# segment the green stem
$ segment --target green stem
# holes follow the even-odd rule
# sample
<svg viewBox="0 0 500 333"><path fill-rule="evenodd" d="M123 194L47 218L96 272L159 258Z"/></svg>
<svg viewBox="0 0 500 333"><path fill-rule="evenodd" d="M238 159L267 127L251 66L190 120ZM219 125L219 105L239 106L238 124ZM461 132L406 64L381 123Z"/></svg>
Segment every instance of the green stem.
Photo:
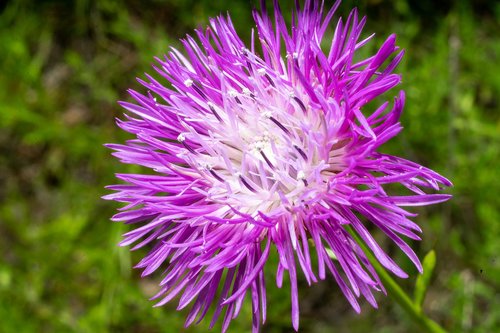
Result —
<svg viewBox="0 0 500 333"><path fill-rule="evenodd" d="M418 325L427 332L432 333L446 333L447 331L434 321L426 316L423 312L420 307L413 303L411 299L387 272L383 266L379 262L361 239L352 229L350 226L346 226L346 230L351 234L359 245L363 250L377 273L386 290L388 295L395 300L412 319Z"/></svg>

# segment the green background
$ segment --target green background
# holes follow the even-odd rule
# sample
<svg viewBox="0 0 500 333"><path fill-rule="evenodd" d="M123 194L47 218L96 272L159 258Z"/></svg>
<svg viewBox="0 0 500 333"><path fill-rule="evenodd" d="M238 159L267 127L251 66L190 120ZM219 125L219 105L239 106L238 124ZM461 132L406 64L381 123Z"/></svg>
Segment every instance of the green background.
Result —
<svg viewBox="0 0 500 333"><path fill-rule="evenodd" d="M114 125L114 118L123 113L115 101L128 99L126 88L144 91L134 79L150 69L154 55L163 55L170 46L179 46L178 38L207 23L208 17L229 11L242 38L249 40L252 23L250 9L258 4L246 1L189 0L121 1L2 1L0 9L0 332L181 332L187 311L176 312L176 302L161 308L152 308L153 303L147 300L156 290L157 277L141 280L137 271L131 268L145 252L131 252L116 245L128 227L108 221L118 206L100 199L106 192L103 186L115 183L114 172L136 172L140 169L118 163L101 144L112 142L122 142L129 137ZM385 152L396 154L430 167L450 178L456 186L448 191L455 197L448 203L419 210L417 221L424 229L423 242L412 244L421 258L432 248L437 252L437 266L424 305L427 314L451 332L500 332L500 173L500 122L499 111L500 79L499 38L500 4L495 1L423 1L371 0L367 1L344 1L338 13L345 17L354 5L369 19L363 35L378 33L365 51L373 52L391 32L397 33L399 45L406 49L406 56L399 68L407 95L407 104L401 120L405 131L383 148ZM354 313L331 278L308 288L304 279L300 280L301 332L420 332L392 300L378 294L379 310L374 310L364 301L361 315ZM268 293L268 320L262 332L291 332L289 284L280 289L275 287L273 270L267 271ZM417 273L394 245L379 237L381 243L411 275L411 279L398 281L411 295ZM247 301L240 315L230 326L230 332L248 332L251 327L251 310ZM205 332L209 328L207 320L185 332ZM285 12L291 8L282 1ZM396 91L386 95L391 100Z"/></svg>

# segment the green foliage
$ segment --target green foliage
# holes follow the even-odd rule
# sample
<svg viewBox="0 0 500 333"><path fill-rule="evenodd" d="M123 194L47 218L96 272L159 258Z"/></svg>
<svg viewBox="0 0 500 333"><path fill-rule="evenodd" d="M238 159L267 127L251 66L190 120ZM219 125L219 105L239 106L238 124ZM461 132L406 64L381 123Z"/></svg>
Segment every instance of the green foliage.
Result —
<svg viewBox="0 0 500 333"><path fill-rule="evenodd" d="M414 299L414 303L420 310L423 304L428 288L429 288L436 263L436 256L434 250L430 250L424 258L422 262L423 270L423 274L418 276L416 280L415 286Z"/></svg>
<svg viewBox="0 0 500 333"><path fill-rule="evenodd" d="M152 0L147 2L106 0L46 1L10 0L0 12L0 236L0 332L206 332L208 321L189 329L182 329L186 311L176 312L175 304L153 309L147 298L154 294L159 276L140 280L140 272L130 269L145 252L132 252L116 246L127 227L108 221L117 207L99 198L106 193L104 186L115 182L113 173L138 171L134 166L120 165L101 144L109 142L122 142L129 137L116 128L113 119L122 113L115 101L127 99L126 88L141 89L134 79L149 70L154 56L162 56L170 46L179 46L178 38L207 23L208 17L229 11L242 37L249 41L252 24L250 9L256 1L208 1ZM500 19L500 6L494 1L457 1L454 7L430 1L368 0L359 3L360 12L369 16L365 33L377 32L372 48L383 43L383 36L396 31L399 43L406 51L406 57L399 69L403 76L407 105L401 121L406 130L383 149L424 164L450 177L454 184L452 202L419 211L418 223L424 228L423 242L413 244L420 256L435 248L437 258L433 276L430 267L417 280L417 299L427 314L452 332L494 332L500 330L500 319L498 291L500 287L500 210L498 173L500 133L499 103L500 87L500 43L497 23ZM410 332L415 331L399 309L383 297L379 297L380 309L375 311L364 303L362 315L355 315L331 279L327 279L310 288L301 280L301 329L305 332L357 331ZM274 287L274 262L267 269L269 312L265 332L291 332L289 291L286 282L282 289ZM249 332L251 308L247 301L231 328L235 332ZM417 274L405 259L387 245L383 245L411 275ZM340 9L343 16L350 10L350 2L344 2ZM402 286L409 291L415 280L410 280ZM426 258L424 266L433 263Z"/></svg>

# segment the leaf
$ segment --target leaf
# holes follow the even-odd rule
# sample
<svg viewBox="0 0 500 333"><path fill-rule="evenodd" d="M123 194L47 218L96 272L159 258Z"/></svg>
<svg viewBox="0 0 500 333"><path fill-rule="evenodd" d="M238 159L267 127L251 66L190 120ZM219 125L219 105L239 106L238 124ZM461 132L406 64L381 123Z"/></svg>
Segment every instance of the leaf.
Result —
<svg viewBox="0 0 500 333"><path fill-rule="evenodd" d="M432 277L436 262L436 257L435 252L436 251L432 250L428 252L423 261L423 273L417 277L415 288L414 297L414 302L417 307L421 310L422 305L425 299L425 296Z"/></svg>

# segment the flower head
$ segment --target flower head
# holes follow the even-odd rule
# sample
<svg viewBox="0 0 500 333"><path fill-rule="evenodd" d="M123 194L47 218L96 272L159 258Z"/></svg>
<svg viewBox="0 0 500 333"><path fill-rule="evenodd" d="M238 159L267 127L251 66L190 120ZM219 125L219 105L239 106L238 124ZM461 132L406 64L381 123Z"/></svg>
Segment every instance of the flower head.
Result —
<svg viewBox="0 0 500 333"><path fill-rule="evenodd" d="M361 296L376 308L373 291L384 291L383 286L360 246L346 230L347 225L360 236L383 266L401 278L408 276L377 244L368 230L368 225L379 228L422 270L419 259L400 236L419 240L420 227L409 219L414 215L400 207L432 204L446 200L448 195L424 193L425 188L437 190L451 182L433 171L407 160L378 152L378 148L402 130L398 120L404 105L404 92L399 92L392 103L384 102L373 112L367 111L366 105L401 82L400 75L392 73L404 54L395 44L395 35L389 36L373 56L356 61L356 52L372 38L359 39L366 18L359 19L355 9L345 21L339 19L328 47L324 47L325 35L339 1L327 13L318 1L306 0L302 9L296 1L292 27L286 25L276 0L274 15L267 15L264 3L261 12L253 12L257 29L248 48L239 38L229 16L212 19L208 28L182 40L185 53L173 49L154 66L162 81L149 76L139 82L149 90L147 94L129 91L136 103L120 102L128 112L124 121L118 120L119 127L137 136L124 145L108 144L122 162L140 165L153 170L155 174L117 174L126 184L108 187L117 192L104 197L128 204L112 220L134 225L134 229L125 234L121 245L150 246L152 251L137 265L145 276L159 270L163 272L157 305L162 305L179 296L179 309L192 305L185 325L203 318L212 304L215 308L211 327L223 313L223 331L238 313L246 294L251 294L255 331L266 317L266 286L263 269L271 251L277 251L279 258L276 282L280 287L285 274L290 279L293 327L298 330L299 308L297 278L301 273L309 284L325 278L329 272L356 311L360 311L358 300ZM396 196L385 193L384 184L399 183L408 189L411 195Z"/></svg>

